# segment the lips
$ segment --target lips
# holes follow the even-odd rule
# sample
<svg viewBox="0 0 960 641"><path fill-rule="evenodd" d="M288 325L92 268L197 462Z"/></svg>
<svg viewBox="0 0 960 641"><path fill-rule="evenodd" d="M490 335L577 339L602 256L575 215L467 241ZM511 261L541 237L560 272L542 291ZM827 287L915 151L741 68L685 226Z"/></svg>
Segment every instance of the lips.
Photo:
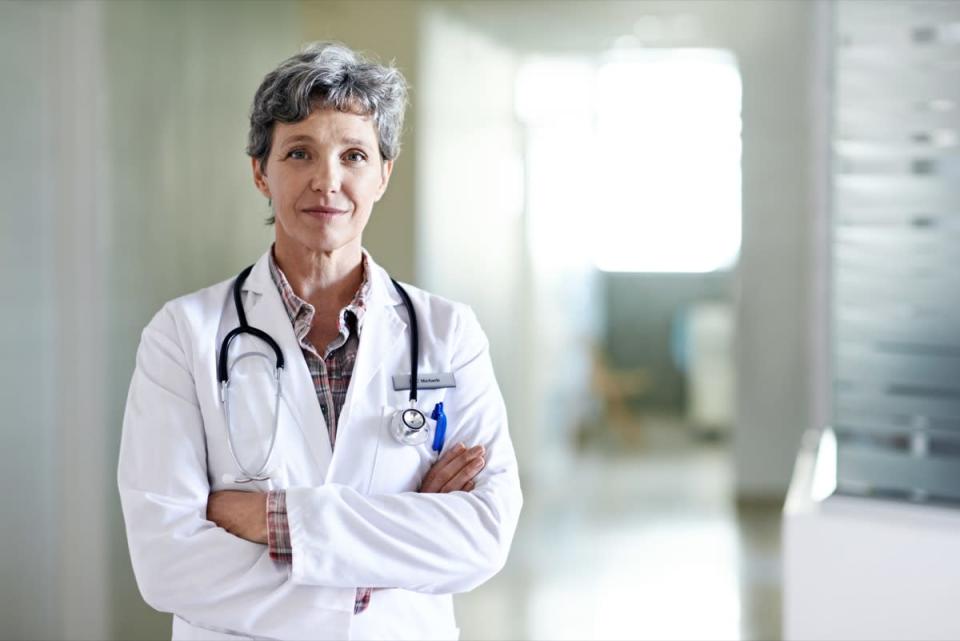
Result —
<svg viewBox="0 0 960 641"><path fill-rule="evenodd" d="M325 206L312 206L310 207L306 207L302 209L303 212L314 216L325 216L325 217L342 215L347 214L349 210Z"/></svg>

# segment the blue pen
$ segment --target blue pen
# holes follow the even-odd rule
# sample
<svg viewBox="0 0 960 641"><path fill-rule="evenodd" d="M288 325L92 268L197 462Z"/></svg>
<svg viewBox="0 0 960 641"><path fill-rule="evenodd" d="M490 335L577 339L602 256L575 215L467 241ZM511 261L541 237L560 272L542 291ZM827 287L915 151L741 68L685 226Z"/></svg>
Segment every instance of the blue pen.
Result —
<svg viewBox="0 0 960 641"><path fill-rule="evenodd" d="M443 410L443 403L441 402L436 404L432 413L431 418L436 421L436 426L432 449L437 452L441 452L444 444L447 418Z"/></svg>

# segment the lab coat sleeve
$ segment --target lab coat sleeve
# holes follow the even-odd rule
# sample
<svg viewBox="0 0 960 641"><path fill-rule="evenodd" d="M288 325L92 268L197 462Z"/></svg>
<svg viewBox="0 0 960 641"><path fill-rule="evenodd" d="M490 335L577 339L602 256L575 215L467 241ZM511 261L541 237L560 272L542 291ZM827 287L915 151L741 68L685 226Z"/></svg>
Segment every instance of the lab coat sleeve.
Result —
<svg viewBox="0 0 960 641"><path fill-rule="evenodd" d="M118 469L118 483L133 569L144 600L155 609L173 613L195 624L219 630L235 630L242 611L244 632L269 634L271 621L282 619L287 572L270 561L266 546L239 539L205 519L209 490L203 422L194 382L173 315L165 307L143 332L126 406ZM334 609L352 608L352 600L347 592L329 589L327 605Z"/></svg>
<svg viewBox="0 0 960 641"><path fill-rule="evenodd" d="M494 376L487 340L471 310L462 307L455 340L458 347L453 364L457 385L444 400L454 431L448 434L447 443L483 444L486 449L486 467L478 477L474 491L443 494L404 493L388 495L364 495L349 487L329 483L320 487L287 489L287 503L293 554L293 580L306 585L392 587L427 593L452 593L469 591L496 574L506 562L522 503L516 460L508 430L505 406Z"/></svg>

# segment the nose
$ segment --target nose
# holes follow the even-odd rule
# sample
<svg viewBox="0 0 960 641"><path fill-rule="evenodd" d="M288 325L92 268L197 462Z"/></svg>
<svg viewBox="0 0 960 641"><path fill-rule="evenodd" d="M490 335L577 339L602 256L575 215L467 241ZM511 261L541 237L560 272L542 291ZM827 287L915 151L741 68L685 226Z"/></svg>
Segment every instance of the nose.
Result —
<svg viewBox="0 0 960 641"><path fill-rule="evenodd" d="M342 179L340 163L329 159L322 159L316 164L311 181L311 190L324 193L335 193L339 191Z"/></svg>

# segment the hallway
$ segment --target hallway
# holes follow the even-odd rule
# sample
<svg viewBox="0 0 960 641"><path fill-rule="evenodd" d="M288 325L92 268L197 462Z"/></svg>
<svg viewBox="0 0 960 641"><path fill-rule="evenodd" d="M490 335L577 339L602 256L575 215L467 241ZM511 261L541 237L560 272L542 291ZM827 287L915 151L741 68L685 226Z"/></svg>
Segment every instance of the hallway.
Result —
<svg viewBox="0 0 960 641"><path fill-rule="evenodd" d="M649 418L642 423L642 446L613 443L588 448L569 468L574 472L537 496L529 491L511 559L503 572L482 588L457 598L457 611L464 639L780 639L779 505L737 506L734 501L731 459L725 442L696 440L676 420Z"/></svg>

